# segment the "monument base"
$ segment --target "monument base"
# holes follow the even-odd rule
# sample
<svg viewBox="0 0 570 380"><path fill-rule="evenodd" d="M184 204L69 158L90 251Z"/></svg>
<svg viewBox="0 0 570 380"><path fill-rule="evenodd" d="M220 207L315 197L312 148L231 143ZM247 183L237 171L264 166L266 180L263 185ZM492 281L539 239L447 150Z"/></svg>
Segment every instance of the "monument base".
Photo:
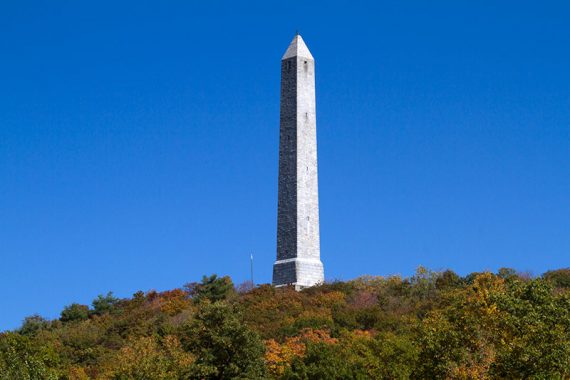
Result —
<svg viewBox="0 0 570 380"><path fill-rule="evenodd" d="M318 259L293 258L289 259L276 261L273 267L273 285L277 287L290 285L294 285L296 290L300 290L304 288L313 286L324 283L324 271L322 262Z"/></svg>

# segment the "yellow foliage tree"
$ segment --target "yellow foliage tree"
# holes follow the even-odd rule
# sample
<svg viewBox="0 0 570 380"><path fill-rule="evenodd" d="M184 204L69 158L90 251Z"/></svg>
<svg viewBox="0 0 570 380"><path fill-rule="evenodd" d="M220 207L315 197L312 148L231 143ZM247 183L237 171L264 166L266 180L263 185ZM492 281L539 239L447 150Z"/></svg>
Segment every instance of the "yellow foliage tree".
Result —
<svg viewBox="0 0 570 380"><path fill-rule="evenodd" d="M111 371L110 377L114 379L125 379L141 380L145 379L162 380L172 379L182 377L194 360L193 356L183 350L177 337L173 336L166 336L161 343L154 337L142 337L132 341L120 350L117 356L114 367Z"/></svg>

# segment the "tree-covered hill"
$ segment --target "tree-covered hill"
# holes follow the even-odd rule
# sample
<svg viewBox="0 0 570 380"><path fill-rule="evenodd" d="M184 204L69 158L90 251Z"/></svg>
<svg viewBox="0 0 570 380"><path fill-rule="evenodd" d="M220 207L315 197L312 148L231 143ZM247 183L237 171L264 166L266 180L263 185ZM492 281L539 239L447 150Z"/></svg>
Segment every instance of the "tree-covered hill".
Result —
<svg viewBox="0 0 570 380"><path fill-rule="evenodd" d="M570 269L551 271L536 279L505 268L496 273L474 273L462 278L451 271L432 272L420 267L412 278L368 276L345 282L335 282L297 292L292 289L263 285L253 288L245 284L235 288L230 278L211 276L178 289L162 292L137 292L129 299L117 299L111 293L97 297L91 305L72 304L66 307L58 320L49 321L37 316L28 317L17 331L0 333L0 380L39 379L398 379L570 379Z"/></svg>

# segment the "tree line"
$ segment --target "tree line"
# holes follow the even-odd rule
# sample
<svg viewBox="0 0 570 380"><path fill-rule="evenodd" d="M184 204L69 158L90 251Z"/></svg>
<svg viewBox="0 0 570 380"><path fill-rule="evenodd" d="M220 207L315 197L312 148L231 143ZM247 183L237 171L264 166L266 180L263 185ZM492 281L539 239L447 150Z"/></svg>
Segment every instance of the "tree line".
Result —
<svg viewBox="0 0 570 380"><path fill-rule="evenodd" d="M0 333L0 380L165 379L387 379L570 379L570 269L559 269L534 277L504 267L496 273L473 273L462 277L451 271L436 272L420 267L410 278L365 276L349 281L336 281L297 292L290 287L276 288L269 285L252 286L248 283L235 287L230 277L206 276L201 280L170 291L140 291L127 299L118 299L111 293L98 296L91 305L71 304L63 309L59 319L48 320L36 315L26 318L18 330Z"/></svg>

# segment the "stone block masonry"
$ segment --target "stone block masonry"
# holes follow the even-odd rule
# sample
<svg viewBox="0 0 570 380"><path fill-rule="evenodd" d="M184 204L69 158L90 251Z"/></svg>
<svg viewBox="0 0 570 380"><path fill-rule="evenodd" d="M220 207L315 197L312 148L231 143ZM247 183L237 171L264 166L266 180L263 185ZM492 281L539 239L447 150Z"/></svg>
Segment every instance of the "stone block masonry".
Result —
<svg viewBox="0 0 570 380"><path fill-rule="evenodd" d="M316 131L315 80L315 61L300 35L296 35L282 58L281 67L280 132L278 200L277 257L273 270L273 282L275 286L293 285L298 289L315 285L324 281L324 272L320 257L317 152Z"/></svg>

